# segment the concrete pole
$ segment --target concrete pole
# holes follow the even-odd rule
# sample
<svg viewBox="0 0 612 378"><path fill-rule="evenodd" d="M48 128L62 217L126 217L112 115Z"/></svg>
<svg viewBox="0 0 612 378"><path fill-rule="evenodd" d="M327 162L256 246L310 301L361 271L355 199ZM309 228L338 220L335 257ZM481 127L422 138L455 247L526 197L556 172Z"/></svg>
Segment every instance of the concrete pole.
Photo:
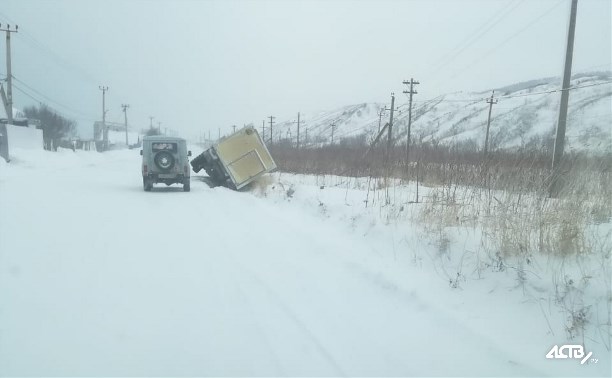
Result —
<svg viewBox="0 0 612 378"><path fill-rule="evenodd" d="M560 181L560 166L563 156L569 97L569 89L571 77L572 61L577 9L577 0L571 0L570 17L568 29L563 81L562 86L560 106L555 143L554 145L552 167L552 177L551 184L549 188L549 197L556 197L559 195L562 185Z"/></svg>
<svg viewBox="0 0 612 378"><path fill-rule="evenodd" d="M13 124L13 111L12 88L12 79L11 62L11 58L10 37L11 31L6 29L6 49L7 47L6 55L7 77L7 96L8 110L7 115L9 124Z"/></svg>
<svg viewBox="0 0 612 378"><path fill-rule="evenodd" d="M122 106L124 114L125 132L126 144L126 146L129 146L128 136L128 132L127 115L127 111L126 111L129 106L128 104L122 104Z"/></svg>

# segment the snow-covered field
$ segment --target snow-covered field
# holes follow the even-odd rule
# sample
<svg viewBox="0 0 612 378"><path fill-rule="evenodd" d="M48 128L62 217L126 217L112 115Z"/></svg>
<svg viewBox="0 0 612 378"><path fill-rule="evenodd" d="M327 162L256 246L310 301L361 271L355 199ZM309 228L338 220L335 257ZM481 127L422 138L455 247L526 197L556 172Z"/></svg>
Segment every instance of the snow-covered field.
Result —
<svg viewBox="0 0 612 378"><path fill-rule="evenodd" d="M602 339L568 340L563 328L567 319L543 290L547 277L528 278L531 285L517 285L515 270L479 272L480 280L468 271L461 282L439 262L454 251L469 248L476 236L463 229L450 230L444 255L424 229L410 222L419 205L397 208L364 205L365 196L377 196L335 178L274 174L246 193L210 187L193 175L191 193L183 192L180 186L156 187L150 194L142 191L138 149L103 153L61 150L57 153L15 150L10 165L0 159L0 376L205 376L341 376L610 376L609 324ZM582 365L578 359L546 359L546 355L554 345L583 343L593 359ZM391 196L409 195L410 187Z"/></svg>

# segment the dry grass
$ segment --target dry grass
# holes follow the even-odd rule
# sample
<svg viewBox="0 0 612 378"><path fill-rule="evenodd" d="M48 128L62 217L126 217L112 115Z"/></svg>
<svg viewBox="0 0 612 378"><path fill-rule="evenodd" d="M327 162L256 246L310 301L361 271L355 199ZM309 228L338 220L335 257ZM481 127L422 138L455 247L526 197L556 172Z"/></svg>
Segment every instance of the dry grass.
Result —
<svg viewBox="0 0 612 378"><path fill-rule="evenodd" d="M411 162L406 163L404 148L396 148L386 160L384 149L375 149L364 159L365 148L353 146L331 146L331 147L296 150L285 147L272 148L272 152L282 171L305 174L371 177L373 184L368 186L369 205L378 205L387 209L406 205L394 202L393 192L398 181L419 183L428 187L427 197L421 196L422 210L416 220L427 230L439 254L451 254L446 228L455 226L478 228L481 232L478 252L465 251L458 257L461 261L466 253L476 253L475 267L468 267L479 273L484 269L501 272L513 267L519 285L525 287L534 260L557 261L548 268L553 272L551 299L567 318L565 330L569 338L584 338L586 328L590 323L598 330L601 342L609 348L610 340L612 290L610 286L610 264L612 249L612 156L592 156L569 154L560 169L563 188L557 198L548 197L551 158L549 154L531 151L511 152L495 152L486 163L480 153L455 148L422 146L411 149ZM451 287L458 288L465 279L462 268L447 274ZM597 284L596 292L605 294L596 302L585 299L584 291ZM578 273L567 274L566 267L575 264L591 267ZM609 230L602 235L600 225ZM379 199L384 192L384 202Z"/></svg>

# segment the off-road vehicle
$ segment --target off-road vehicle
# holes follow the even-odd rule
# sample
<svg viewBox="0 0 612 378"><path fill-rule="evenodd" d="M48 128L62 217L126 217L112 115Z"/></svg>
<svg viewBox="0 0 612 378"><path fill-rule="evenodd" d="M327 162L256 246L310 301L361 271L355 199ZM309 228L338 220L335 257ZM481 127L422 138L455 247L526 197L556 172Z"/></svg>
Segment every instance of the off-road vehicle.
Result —
<svg viewBox="0 0 612 378"><path fill-rule="evenodd" d="M142 156L142 165L143 187L145 191L150 191L155 183L164 183L168 185L176 183L182 184L185 192L190 191L190 168L188 157L191 156L191 151L187 151L186 142L184 139L176 137L158 136L146 136L143 138L142 149L140 153Z"/></svg>

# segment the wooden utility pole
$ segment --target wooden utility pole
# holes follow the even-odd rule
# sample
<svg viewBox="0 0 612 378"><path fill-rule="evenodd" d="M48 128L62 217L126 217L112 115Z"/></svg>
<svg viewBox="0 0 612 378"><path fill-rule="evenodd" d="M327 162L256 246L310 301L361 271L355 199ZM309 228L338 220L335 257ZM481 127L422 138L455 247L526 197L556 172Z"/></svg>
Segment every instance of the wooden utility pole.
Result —
<svg viewBox="0 0 612 378"><path fill-rule="evenodd" d="M6 56L7 78L7 85L6 102L5 107L7 108L7 112L8 124L13 124L13 111L12 88L12 82L11 59L10 34L18 32L18 26L15 26L15 28L13 31L8 23L4 29L2 26L0 23L0 31L6 31Z"/></svg>
<svg viewBox="0 0 612 378"><path fill-rule="evenodd" d="M549 197L557 197L562 189L562 184L560 181L560 166L563 156L567 118L567 113L569 98L569 89L570 85L572 64L574 39L576 22L577 6L577 0L572 0L570 8L570 20L568 28L563 80L562 85L560 107L553 153L552 170L552 178L549 190Z"/></svg>
<svg viewBox="0 0 612 378"><path fill-rule="evenodd" d="M494 98L494 91L493 91L491 96L488 100L487 98L486 101L489 105L488 119L487 121L486 134L484 148L484 159L487 160L488 158L489 135L490 129L490 125L492 110L492 105L497 104L498 100Z"/></svg>
<svg viewBox="0 0 612 378"><path fill-rule="evenodd" d="M296 148L299 149L300 147L300 112L298 112L297 119L297 139Z"/></svg>
<svg viewBox="0 0 612 378"><path fill-rule="evenodd" d="M411 139L411 122L412 106L413 94L419 93L414 89L414 85L421 84L412 78L411 77L410 81L403 81L403 84L407 85L409 84L410 86L408 91L403 91L403 93L409 94L409 113L407 131L406 157L406 165L409 161L409 155Z"/></svg>
<svg viewBox="0 0 612 378"><path fill-rule="evenodd" d="M378 130L379 134L381 130L381 124L382 116L384 113L386 109L385 108L381 108L379 111L379 119Z"/></svg>
<svg viewBox="0 0 612 378"><path fill-rule="evenodd" d="M389 117L388 129L387 150L387 157L386 155L387 162L385 163L389 163L391 155L392 141L393 116L394 114L394 105L395 97L393 92L391 96L390 119Z"/></svg>
<svg viewBox="0 0 612 378"><path fill-rule="evenodd" d="M124 114L125 130L126 146L129 146L128 136L128 132L127 115L127 108L129 108L129 104L124 104L120 105L122 106Z"/></svg>
<svg viewBox="0 0 612 378"><path fill-rule="evenodd" d="M108 129L105 122L105 115L107 111L106 112L105 103L105 96L106 90L107 92L109 88L106 86L99 86L99 88L102 92L103 93L102 104L102 117L103 139L103 149L106 150L108 149Z"/></svg>
<svg viewBox="0 0 612 378"><path fill-rule="evenodd" d="M262 139L264 142L265 144L265 120L262 120Z"/></svg>
<svg viewBox="0 0 612 378"><path fill-rule="evenodd" d="M271 120L269 121L270 137L270 145L273 145L273 123L275 118L276 117L272 116L267 117Z"/></svg>
<svg viewBox="0 0 612 378"><path fill-rule="evenodd" d="M334 134L336 123L336 121L333 121L331 125L331 143L333 146L334 142Z"/></svg>

